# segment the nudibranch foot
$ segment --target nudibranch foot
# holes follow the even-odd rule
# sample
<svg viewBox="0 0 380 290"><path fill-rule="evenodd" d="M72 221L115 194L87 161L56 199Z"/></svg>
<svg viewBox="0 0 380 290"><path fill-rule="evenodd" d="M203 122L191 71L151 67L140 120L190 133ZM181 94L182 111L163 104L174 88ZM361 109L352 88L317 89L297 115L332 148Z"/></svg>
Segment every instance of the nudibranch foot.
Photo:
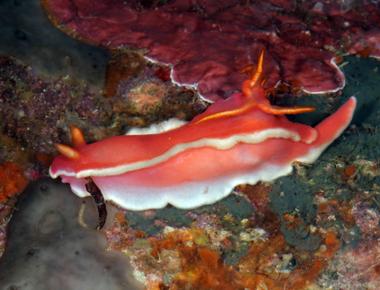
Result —
<svg viewBox="0 0 380 290"><path fill-rule="evenodd" d="M104 198L101 191L100 190L90 177L89 177L87 178L86 179L87 183L85 184L85 188L88 193L92 196L95 202L95 204L98 210L98 214L99 218L97 227L95 228L98 230L102 229L105 224L107 217L107 210Z"/></svg>

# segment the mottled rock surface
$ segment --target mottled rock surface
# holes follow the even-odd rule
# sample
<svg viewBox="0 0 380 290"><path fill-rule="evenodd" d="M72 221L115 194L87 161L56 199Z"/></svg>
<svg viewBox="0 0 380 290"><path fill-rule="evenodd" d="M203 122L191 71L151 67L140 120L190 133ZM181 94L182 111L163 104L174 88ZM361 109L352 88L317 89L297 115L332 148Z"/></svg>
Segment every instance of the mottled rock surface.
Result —
<svg viewBox="0 0 380 290"><path fill-rule="evenodd" d="M103 87L104 72L109 56L105 50L76 41L51 26L40 4L39 0L22 1L18 0L2 0L0 3L0 32L1 36L0 47L0 54L16 57L21 60L26 64L32 66L35 71L48 77L58 77L69 75L81 80L85 80L90 84L99 88Z"/></svg>
<svg viewBox="0 0 380 290"><path fill-rule="evenodd" d="M106 250L106 244L103 234L92 229L92 224L96 223L96 212L93 207L91 199L86 201L85 219L90 228L84 228L78 222L78 214L81 203L66 187L49 180L41 180L28 188L20 200L8 228L8 241L6 250L0 261L0 289L35 290L68 290L89 289L96 290L139 289L138 285L133 281L128 261L122 254Z"/></svg>

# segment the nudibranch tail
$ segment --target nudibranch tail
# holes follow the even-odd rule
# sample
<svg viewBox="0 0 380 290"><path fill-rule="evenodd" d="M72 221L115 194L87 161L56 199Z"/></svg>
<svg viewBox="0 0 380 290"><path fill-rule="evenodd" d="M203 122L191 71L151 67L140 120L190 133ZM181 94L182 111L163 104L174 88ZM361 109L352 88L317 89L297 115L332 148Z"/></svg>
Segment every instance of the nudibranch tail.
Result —
<svg viewBox="0 0 380 290"><path fill-rule="evenodd" d="M346 128L350 123L353 117L354 112L357 104L357 101L355 97L350 97L335 113L326 118L315 127L318 132L318 137L313 144L315 146L320 146L324 144L330 144L328 140L335 140Z"/></svg>
<svg viewBox="0 0 380 290"><path fill-rule="evenodd" d="M320 155L335 139L339 137L342 133L348 126L352 120L357 103L356 97L351 97L333 114L328 117L318 124L315 128L318 133L318 137L313 143L309 145L310 148L308 153L297 159L297 161L305 163L311 163L315 161Z"/></svg>
<svg viewBox="0 0 380 290"><path fill-rule="evenodd" d="M78 151L75 149L67 145L61 144L55 144L55 147L59 153L66 157L70 159L78 159L80 155Z"/></svg>

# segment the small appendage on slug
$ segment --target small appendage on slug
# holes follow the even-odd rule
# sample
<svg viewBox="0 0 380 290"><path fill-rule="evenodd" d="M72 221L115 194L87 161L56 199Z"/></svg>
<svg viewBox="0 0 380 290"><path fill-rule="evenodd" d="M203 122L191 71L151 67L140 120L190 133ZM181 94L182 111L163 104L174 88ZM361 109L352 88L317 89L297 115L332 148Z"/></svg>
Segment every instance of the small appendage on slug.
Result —
<svg viewBox="0 0 380 290"><path fill-rule="evenodd" d="M102 229L105 224L107 216L107 210L103 195L102 194L100 190L93 181L90 177L85 179L89 182L86 183L86 189L94 199L98 212L99 219L98 224L96 228L98 230Z"/></svg>

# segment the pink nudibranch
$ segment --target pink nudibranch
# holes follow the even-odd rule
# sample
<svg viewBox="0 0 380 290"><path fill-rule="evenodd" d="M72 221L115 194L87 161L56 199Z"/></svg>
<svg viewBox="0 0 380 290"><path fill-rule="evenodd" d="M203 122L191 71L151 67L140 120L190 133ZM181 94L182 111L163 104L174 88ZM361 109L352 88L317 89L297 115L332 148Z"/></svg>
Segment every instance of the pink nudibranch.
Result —
<svg viewBox="0 0 380 290"><path fill-rule="evenodd" d="M336 112L324 120L314 128L306 125L290 122L283 114L296 114L315 110L309 107L287 108L272 106L266 97L266 93L259 83L261 77L264 51L260 55L256 72L242 84L242 93L238 93L225 100L214 103L203 113L197 116L190 122L168 130L112 137L92 144L86 144L81 131L74 127L71 131L74 147L58 144L57 148L62 155L55 158L50 168L50 175L54 178L60 176L63 182L69 183L74 193L81 197L90 195L85 186L90 179L101 192L105 200L111 201L125 209L138 210L161 208L169 204L182 208L192 208L216 202L229 194L236 185L247 183L254 184L260 181L270 181L290 173L294 162L310 163L316 160L323 150L338 137L349 124L356 106L356 100L353 96Z"/></svg>
<svg viewBox="0 0 380 290"><path fill-rule="evenodd" d="M254 107L234 115L209 119L205 118L227 110L232 111L243 106L247 99L245 95L239 93L224 101L220 101L210 106L205 112L186 124L174 129L158 133L141 135L129 135L113 137L91 144L79 144L73 149L79 155L71 158L61 155L55 158L50 168L50 175L54 178L60 176L65 183L69 183L74 193L81 197L88 196L85 186L87 176L91 178L101 191L105 199L111 201L125 209L140 210L165 207L168 203L180 208L192 208L216 202L229 194L236 185L244 183L254 184L260 181L270 181L290 173L294 162L310 163L316 160L323 150L339 136L351 121L356 104L356 100L353 96L336 112L324 120L314 128L304 125L290 122L285 116L277 116L266 113L259 108Z"/></svg>

